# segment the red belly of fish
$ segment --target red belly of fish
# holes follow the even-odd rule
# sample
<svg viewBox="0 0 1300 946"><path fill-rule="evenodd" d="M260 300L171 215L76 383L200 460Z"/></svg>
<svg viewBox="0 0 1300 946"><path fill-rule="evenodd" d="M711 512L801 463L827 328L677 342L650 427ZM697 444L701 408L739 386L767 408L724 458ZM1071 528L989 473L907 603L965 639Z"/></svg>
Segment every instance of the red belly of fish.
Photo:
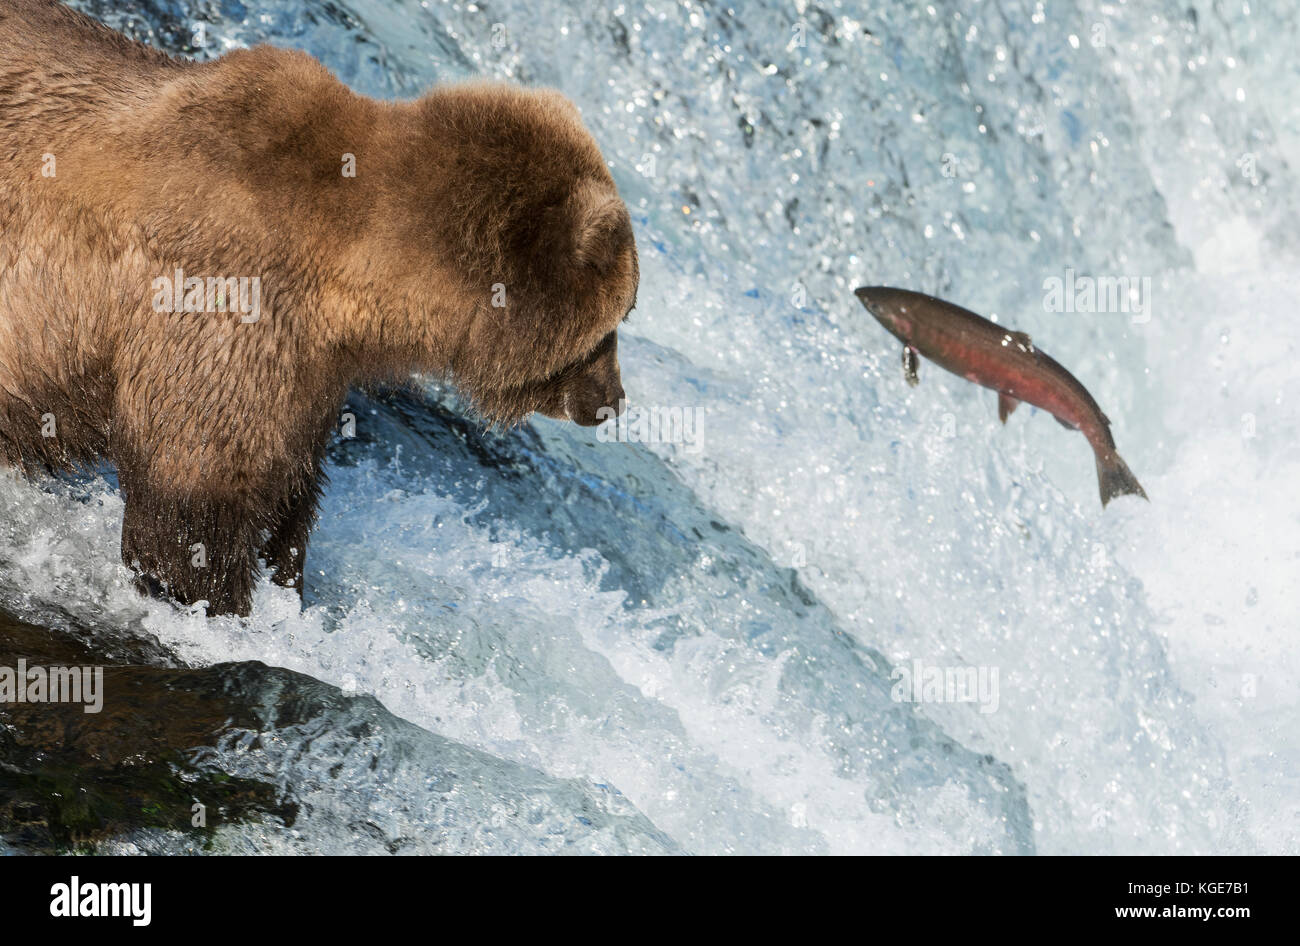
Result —
<svg viewBox="0 0 1300 946"><path fill-rule="evenodd" d="M921 354L950 371L970 381L1043 409L1084 432L1089 440L1093 440L1087 417L1079 411L1079 407L1064 389L1051 378L1037 371L1029 356L1017 351L1009 351L1000 345L993 351L982 345L960 345L946 340L930 349L917 347Z"/></svg>

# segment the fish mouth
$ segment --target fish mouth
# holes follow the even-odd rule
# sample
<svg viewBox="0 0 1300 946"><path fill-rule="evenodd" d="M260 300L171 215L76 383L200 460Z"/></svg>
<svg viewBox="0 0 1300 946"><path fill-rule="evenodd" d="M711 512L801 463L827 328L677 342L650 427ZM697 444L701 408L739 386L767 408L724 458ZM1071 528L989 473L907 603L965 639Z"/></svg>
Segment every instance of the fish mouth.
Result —
<svg viewBox="0 0 1300 946"><path fill-rule="evenodd" d="M888 294L896 291L886 287L861 287L853 291L863 305L881 324L892 332L895 332L895 320L888 302Z"/></svg>
<svg viewBox="0 0 1300 946"><path fill-rule="evenodd" d="M889 287L879 286L866 286L855 289L854 293L857 297L868 310L878 317L886 307L888 295L896 291Z"/></svg>

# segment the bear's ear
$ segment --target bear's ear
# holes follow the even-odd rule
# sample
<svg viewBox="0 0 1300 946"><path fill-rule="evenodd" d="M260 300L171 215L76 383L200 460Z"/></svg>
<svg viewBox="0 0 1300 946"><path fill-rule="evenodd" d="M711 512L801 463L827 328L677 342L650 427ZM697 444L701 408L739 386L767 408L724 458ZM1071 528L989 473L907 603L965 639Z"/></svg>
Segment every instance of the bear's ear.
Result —
<svg viewBox="0 0 1300 946"><path fill-rule="evenodd" d="M578 184L570 198L570 225L572 229L572 257L575 265L593 269L602 274L607 273L613 266L630 233L630 222L625 205L610 185L591 181Z"/></svg>

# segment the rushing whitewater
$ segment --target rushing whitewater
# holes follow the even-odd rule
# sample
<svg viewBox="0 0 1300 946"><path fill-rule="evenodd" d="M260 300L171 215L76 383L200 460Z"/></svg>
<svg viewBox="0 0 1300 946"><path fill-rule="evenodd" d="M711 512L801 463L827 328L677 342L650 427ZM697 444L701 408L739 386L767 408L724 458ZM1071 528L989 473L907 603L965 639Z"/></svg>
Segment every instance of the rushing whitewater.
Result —
<svg viewBox="0 0 1300 946"><path fill-rule="evenodd" d="M450 3L385 0L126 4L84 0L76 6L137 38L197 58L261 41L307 49L362 93L409 98L436 81L479 75L560 88L580 105L633 212L643 271L638 306L619 346L630 401L670 422L585 429L537 418L510 434L485 433L462 415L453 393L429 381L420 395L350 399L355 434L330 448L330 483L308 557L306 603L263 580L251 620L208 619L137 597L117 556L122 506L111 471L77 482L32 483L0 470L0 604L25 620L107 641L146 641L158 660L201 666L257 660L307 676L322 710L311 722L224 742L202 763L273 783L300 811L296 824L221 828L216 851L591 851L887 853L1297 853L1300 830L1300 545L1300 435L1296 253L1300 116L1290 66L1300 26L1263 8L1180 3L742 3L732 12L706 4ZM997 424L994 396L949 377L912 389L851 289L884 283L936 294L1030 333L1098 396L1153 502L1098 508L1087 444L1052 422ZM1122 276L1137 305L1054 306L1052 286ZM186 835L150 827L113 840L112 851L189 851Z"/></svg>

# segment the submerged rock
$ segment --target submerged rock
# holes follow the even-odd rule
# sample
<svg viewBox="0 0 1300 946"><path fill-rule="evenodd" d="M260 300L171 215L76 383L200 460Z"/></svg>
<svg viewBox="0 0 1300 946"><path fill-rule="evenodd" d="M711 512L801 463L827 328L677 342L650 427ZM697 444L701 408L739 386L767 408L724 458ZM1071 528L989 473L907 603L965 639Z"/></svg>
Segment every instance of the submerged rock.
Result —
<svg viewBox="0 0 1300 946"><path fill-rule="evenodd" d="M0 837L10 850L35 853L79 851L268 851L432 853L661 852L675 846L614 790L578 781L558 780L453 743L394 717L374 698L344 696L338 689L301 674L255 662L229 663L200 668L127 663L72 635L20 621L0 610L0 668L102 668L102 708L86 713L87 702L0 702Z"/></svg>
<svg viewBox="0 0 1300 946"><path fill-rule="evenodd" d="M185 832L207 844L220 824L271 817L284 825L292 825L298 809L267 782L229 776L218 768L195 763L195 752L233 728L257 728L261 721L238 701L229 668L184 669L113 664L77 640L12 618L0 611L0 667L61 668L101 668L102 705L97 712L87 712L88 702L6 702L0 705L0 832L13 848L45 852L94 847L96 842L146 827Z"/></svg>

